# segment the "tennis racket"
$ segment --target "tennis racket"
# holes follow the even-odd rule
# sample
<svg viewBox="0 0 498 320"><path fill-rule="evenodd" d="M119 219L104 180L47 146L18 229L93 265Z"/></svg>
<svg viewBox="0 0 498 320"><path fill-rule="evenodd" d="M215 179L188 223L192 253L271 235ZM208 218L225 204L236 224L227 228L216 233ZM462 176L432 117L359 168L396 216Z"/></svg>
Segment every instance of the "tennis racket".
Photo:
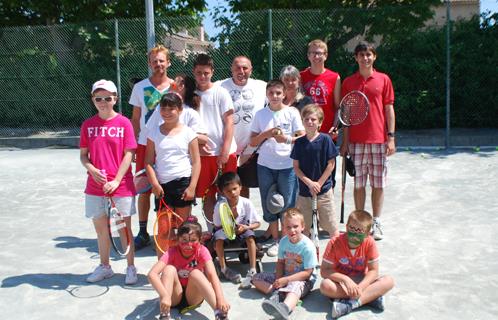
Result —
<svg viewBox="0 0 498 320"><path fill-rule="evenodd" d="M316 248L317 260L318 262L319 260L319 245L318 224L318 218L317 201L317 197L316 195L312 197L312 219L311 234L311 238Z"/></svg>
<svg viewBox="0 0 498 320"><path fill-rule="evenodd" d="M344 198L346 182L346 156L343 156L342 158L341 175L342 173L341 190L341 203L340 222L341 224L344 223Z"/></svg>
<svg viewBox="0 0 498 320"><path fill-rule="evenodd" d="M116 253L121 256L126 256L130 252L131 244L131 238L126 225L124 218L115 205L114 201L112 197L106 197L106 209L108 217L108 230L111 244Z"/></svg>
<svg viewBox="0 0 498 320"><path fill-rule="evenodd" d="M236 236L236 225L234 217L229 205L226 201L222 200L218 208L219 208L219 212L221 223L222 228L224 232L228 239L229 240L234 240Z"/></svg>
<svg viewBox="0 0 498 320"><path fill-rule="evenodd" d="M357 90L353 90L344 96L341 101L339 107L338 119L343 126L347 127L360 124L367 118L369 111L369 101L366 95L362 92Z"/></svg>
<svg viewBox="0 0 498 320"><path fill-rule="evenodd" d="M163 198L160 201L159 207L153 229L153 233L154 239L156 246L161 253L165 253L170 247L176 245L177 240L177 236L176 231L183 221L182 217L175 213L165 202Z"/></svg>
<svg viewBox="0 0 498 320"><path fill-rule="evenodd" d="M135 187L136 191L138 194L142 194L147 192L151 190L152 187L149 181L146 173L146 169L143 169L135 173L133 180Z"/></svg>
<svg viewBox="0 0 498 320"><path fill-rule="evenodd" d="M213 181L206 189L203 194L202 199L202 206L201 211L203 216L207 223L213 226L214 226L214 224L211 217L211 219L210 220L207 216L205 210L204 211L206 201L208 197L210 191L212 187L216 187L218 179L222 174L222 167L219 167L216 175Z"/></svg>

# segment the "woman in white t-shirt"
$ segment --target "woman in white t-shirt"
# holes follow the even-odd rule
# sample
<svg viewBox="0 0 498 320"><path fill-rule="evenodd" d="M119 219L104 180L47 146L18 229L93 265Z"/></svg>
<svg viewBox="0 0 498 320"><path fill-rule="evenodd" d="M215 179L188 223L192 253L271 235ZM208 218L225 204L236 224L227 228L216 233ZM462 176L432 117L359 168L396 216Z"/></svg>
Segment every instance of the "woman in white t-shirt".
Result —
<svg viewBox="0 0 498 320"><path fill-rule="evenodd" d="M156 207L159 207L159 203L162 198L168 206L185 220L190 214L192 205L194 201L195 191L200 172L200 159L197 135L192 129L179 121L183 108L182 100L179 94L173 92L166 94L161 98L159 112L163 122L160 126L148 130L145 164L148 178L152 186L152 191L156 197Z"/></svg>

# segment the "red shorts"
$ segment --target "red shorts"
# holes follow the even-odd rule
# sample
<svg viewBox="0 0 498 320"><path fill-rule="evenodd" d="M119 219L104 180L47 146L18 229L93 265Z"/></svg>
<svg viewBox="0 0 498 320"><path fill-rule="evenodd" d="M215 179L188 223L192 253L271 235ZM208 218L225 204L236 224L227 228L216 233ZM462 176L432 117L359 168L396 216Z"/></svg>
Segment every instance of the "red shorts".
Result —
<svg viewBox="0 0 498 320"><path fill-rule="evenodd" d="M203 197L205 193L209 187L208 196L214 196L217 191L217 187L213 186L213 182L217 177L218 167L216 162L218 157L216 156L201 156L201 172L196 188L196 197ZM223 173L228 172L237 172L237 158L235 153L229 155L227 163L223 166Z"/></svg>
<svg viewBox="0 0 498 320"><path fill-rule="evenodd" d="M136 163L135 172L137 172L145 168L145 160L146 146L144 145L138 144L135 154L136 156L135 161Z"/></svg>

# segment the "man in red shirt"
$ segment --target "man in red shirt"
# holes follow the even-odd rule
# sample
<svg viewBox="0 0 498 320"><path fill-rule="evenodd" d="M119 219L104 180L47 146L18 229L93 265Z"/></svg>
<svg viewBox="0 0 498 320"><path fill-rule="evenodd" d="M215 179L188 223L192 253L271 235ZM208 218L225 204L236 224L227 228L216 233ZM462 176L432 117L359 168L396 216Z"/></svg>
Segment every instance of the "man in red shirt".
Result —
<svg viewBox="0 0 498 320"><path fill-rule="evenodd" d="M341 155L350 154L353 158L356 171L354 193L354 198L356 210L364 210L366 197L366 187L367 175L372 189L372 206L374 223L372 229L374 239L379 240L384 236L380 224L380 218L384 197L384 188L386 184L387 166L387 157L395 153L395 142L394 138L395 132L394 92L391 80L386 74L376 71L373 66L377 57L374 45L362 42L355 47L354 55L359 67L358 72L346 78L342 85L342 97L353 90L358 90L364 93L368 98L370 105L369 113L367 117L361 124L344 128L344 141L341 146Z"/></svg>
<svg viewBox="0 0 498 320"><path fill-rule="evenodd" d="M302 84L305 95L310 96L316 104L320 105L324 112L324 119L319 131L325 133L331 134L335 144L338 135L335 130L337 111L340 101L341 83L339 74L324 67L328 56L328 49L327 44L323 41L318 39L311 41L308 45L308 50L307 54L311 66L300 72ZM332 179L332 187L335 187L335 167L331 175Z"/></svg>

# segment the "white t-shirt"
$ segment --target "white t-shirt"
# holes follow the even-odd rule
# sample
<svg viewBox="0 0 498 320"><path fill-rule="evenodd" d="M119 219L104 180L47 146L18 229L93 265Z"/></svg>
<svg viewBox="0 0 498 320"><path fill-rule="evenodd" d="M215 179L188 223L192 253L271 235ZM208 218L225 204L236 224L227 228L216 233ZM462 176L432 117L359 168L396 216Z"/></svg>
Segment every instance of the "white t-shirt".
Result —
<svg viewBox="0 0 498 320"><path fill-rule="evenodd" d="M203 133L206 131L203 126L198 112L183 103L183 109L179 117L179 122L191 128L194 132L199 133ZM147 123L145 129L146 132L163 124L164 122L160 114L160 105L158 105Z"/></svg>
<svg viewBox="0 0 498 320"><path fill-rule="evenodd" d="M210 89L203 91L197 90L196 93L200 96L201 100L199 111L201 121L204 125L208 140L207 145L211 151L211 156L219 156L224 139L223 135L224 127L223 115L228 111L233 109L233 104L228 91L220 86L213 85ZM234 139L232 138L229 154L236 152L236 144Z"/></svg>
<svg viewBox="0 0 498 320"><path fill-rule="evenodd" d="M264 107L266 102L266 82L249 78L245 86L237 86L231 77L222 81L216 82L228 91L232 99L234 107L234 136L237 147L237 154L240 154L249 143L251 131L251 126L255 113ZM244 153L248 154L252 153L248 147Z"/></svg>
<svg viewBox="0 0 498 320"><path fill-rule="evenodd" d="M256 211L255 207L250 200L244 197L240 196L238 202L236 206L236 210L238 215L235 220L236 224L241 224L248 225L256 222L260 222L260 218ZM220 227L221 225L221 220L219 212L219 206L222 201L218 201L215 206L214 211L213 218L213 222L215 226Z"/></svg>
<svg viewBox="0 0 498 320"><path fill-rule="evenodd" d="M258 134L271 128L280 127L284 135L291 136L297 131L303 131L304 129L300 115L296 108L287 106L276 112L267 107L257 111L250 130ZM264 142L259 150L258 164L276 170L287 169L293 167L293 161L290 157L292 146L291 144L279 143L273 138L269 138Z"/></svg>
<svg viewBox="0 0 498 320"><path fill-rule="evenodd" d="M132 105L140 108L141 112L140 125L140 131L138 139L138 144L146 145L147 135L144 129L146 124L154 112L155 108L159 103L163 95L170 90L169 86L163 90L159 90L152 84L148 78L135 84L132 90L129 102Z"/></svg>
<svg viewBox="0 0 498 320"><path fill-rule="evenodd" d="M165 136L160 131L160 127L158 126L148 131L148 136L147 138L154 142L156 155L155 168L156 174L159 182L163 184L176 179L184 177L190 177L192 170L191 160L189 152L189 143L197 137L197 134L190 128L184 125L178 134L171 136Z"/></svg>

